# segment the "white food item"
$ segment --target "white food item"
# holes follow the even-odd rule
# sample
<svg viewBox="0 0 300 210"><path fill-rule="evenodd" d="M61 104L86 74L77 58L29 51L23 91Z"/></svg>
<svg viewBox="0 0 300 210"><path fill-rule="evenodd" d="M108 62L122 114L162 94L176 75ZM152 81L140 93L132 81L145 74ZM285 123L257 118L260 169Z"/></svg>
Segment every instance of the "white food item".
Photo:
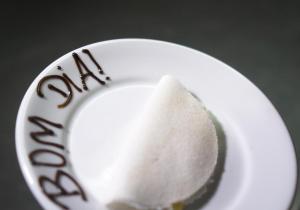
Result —
<svg viewBox="0 0 300 210"><path fill-rule="evenodd" d="M187 91L177 80L170 76L163 76L146 105L144 109L127 134L122 140L124 144L116 160L109 169L104 172L99 185L101 193L98 198L108 206L114 209L130 209L133 207L140 209L159 209L168 208L175 203L185 201L206 185L214 170L217 162L218 152L218 147L216 131L207 111L200 102Z"/></svg>

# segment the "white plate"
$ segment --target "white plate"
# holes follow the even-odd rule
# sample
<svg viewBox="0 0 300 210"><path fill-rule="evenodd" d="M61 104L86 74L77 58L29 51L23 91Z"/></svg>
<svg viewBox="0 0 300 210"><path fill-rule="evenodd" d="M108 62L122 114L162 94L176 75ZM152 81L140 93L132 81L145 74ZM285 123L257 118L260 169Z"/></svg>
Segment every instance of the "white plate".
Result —
<svg viewBox="0 0 300 210"><path fill-rule="evenodd" d="M94 195L93 183L97 182L97 177L116 155L114 149L120 140L121 132L138 111L162 75L171 74L177 78L206 105L221 124L224 135L223 158L219 167L219 174L203 205L193 205L202 210L286 210L292 202L296 184L296 160L293 145L287 130L280 116L266 97L247 79L227 65L201 52L182 46L165 42L141 39L122 39L97 43L76 50L60 58L47 67L32 83L23 100L18 114L16 130L16 143L19 162L27 182L33 193L44 208L53 210L60 209L104 209ZM86 81L89 91L84 90L73 54L74 52L79 56L96 78L106 81L106 85L102 85L89 75ZM58 109L57 105L65 101L64 97L47 87L50 83L68 94L66 83L71 86L73 98L66 107ZM39 122L55 132L54 136L32 133L42 129L33 122ZM40 80L50 75L59 75L42 83L41 88L44 98L38 96L37 87ZM83 92L77 91L68 80L62 80L61 76L64 72ZM41 117L55 123L54 126L33 117ZM101 74L95 62L100 65L105 74ZM88 52L92 54L96 62L91 59ZM81 51L86 48L90 51ZM61 71L56 67L61 66ZM188 209L196 209L192 206Z"/></svg>

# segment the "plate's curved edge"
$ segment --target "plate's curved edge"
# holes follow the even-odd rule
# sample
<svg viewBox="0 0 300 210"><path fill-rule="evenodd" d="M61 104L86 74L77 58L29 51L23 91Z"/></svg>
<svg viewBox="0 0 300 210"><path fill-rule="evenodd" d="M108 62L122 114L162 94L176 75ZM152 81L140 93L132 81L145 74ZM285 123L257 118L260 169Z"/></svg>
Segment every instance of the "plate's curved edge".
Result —
<svg viewBox="0 0 300 210"><path fill-rule="evenodd" d="M26 110L28 103L29 103L32 92L36 86L39 79L49 71L47 69L51 67L53 63L52 63L37 76L31 84L27 90L21 102L18 112L16 121L15 132L16 151L18 159L18 162L27 185L28 185L30 190L41 207L45 208L50 206L52 208L50 209L58 210L58 208L47 199L46 198L41 192L37 190L38 188L35 181L32 178L30 174L31 174L31 169L29 166L29 160L25 157L27 157L27 154L25 154L25 143L23 135L25 131L24 127L24 123L22 126L22 122L23 122L25 118Z"/></svg>
<svg viewBox="0 0 300 210"><path fill-rule="evenodd" d="M194 53L199 54L206 57L211 60L225 66L235 74L245 81L255 89L269 104L272 108L272 112L276 115L280 122L281 126L284 130L289 139L289 145L290 149L293 154L293 165L294 165L293 169L295 173L293 195L294 198L291 201L291 207L296 196L295 194L298 184L299 186L298 179L299 175L297 169L297 158L295 148L289 132L285 124L283 119L272 103L269 99L254 83L239 72L230 66L223 62L205 53L190 47L185 46L165 41L156 40L152 39L134 38L124 38L122 39L115 39L93 43L82 47L77 48L67 53L54 61L50 64L36 77L27 90L20 104L20 108L19 108L16 121L15 132L16 152L18 157L18 161L25 179L28 185L34 184L34 182L30 176L30 168L26 165L29 165L25 158L20 158L25 156L23 147L24 149L25 142L21 140L23 140L22 134L24 133L24 126L21 125L22 120L25 118L26 108L30 100L31 93L33 93L39 79L45 75L55 66L63 60L68 57L73 53L71 52L77 51L83 48L90 48L97 47L108 44L122 42L144 42L155 43L178 47L184 49L188 50ZM45 197L40 191L29 188L41 206L45 207L47 202L47 207L52 206L51 209L59 209L48 200Z"/></svg>

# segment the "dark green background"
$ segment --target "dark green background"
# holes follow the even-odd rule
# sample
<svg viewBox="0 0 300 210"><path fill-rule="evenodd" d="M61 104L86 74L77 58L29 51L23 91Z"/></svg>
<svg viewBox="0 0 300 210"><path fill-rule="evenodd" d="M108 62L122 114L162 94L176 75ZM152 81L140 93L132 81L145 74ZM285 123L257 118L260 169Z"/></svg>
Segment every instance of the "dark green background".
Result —
<svg viewBox="0 0 300 210"><path fill-rule="evenodd" d="M84 45L104 40L118 38L149 38L170 41L191 47L207 53L221 60L235 68L256 84L269 98L278 110L285 121L295 143L297 154L300 150L300 98L299 94L300 86L299 79L300 73L300 3L288 1L174 1L101 1L93 2L83 1L76 3L72 1L65 2L45 1L34 2L26 1L20 3L12 1L8 2L1 1L0 10L0 65L0 91L1 95L0 148L1 171L0 176L0 189L1 209L18 210L32 210L41 209L31 194L24 181L19 168L15 152L14 131L16 114L22 98L28 86L39 73L50 63L67 52ZM299 210L299 200L294 208Z"/></svg>

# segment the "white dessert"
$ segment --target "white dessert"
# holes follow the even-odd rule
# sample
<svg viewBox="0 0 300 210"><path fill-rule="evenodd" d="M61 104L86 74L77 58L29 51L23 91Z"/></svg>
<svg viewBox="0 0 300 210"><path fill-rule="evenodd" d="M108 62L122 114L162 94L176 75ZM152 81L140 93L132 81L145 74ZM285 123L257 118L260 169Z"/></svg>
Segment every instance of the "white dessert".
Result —
<svg viewBox="0 0 300 210"><path fill-rule="evenodd" d="M190 198L198 191L206 185L214 170L217 162L218 148L216 131L207 111L199 101L194 97L176 80L170 76L164 76L160 81L146 105L143 111L129 130L127 135L122 140L124 145L117 158L108 170L104 172L99 184L101 191L99 198L104 204L113 209L132 209L132 207L139 209L167 209L173 207L180 210L180 205Z"/></svg>

